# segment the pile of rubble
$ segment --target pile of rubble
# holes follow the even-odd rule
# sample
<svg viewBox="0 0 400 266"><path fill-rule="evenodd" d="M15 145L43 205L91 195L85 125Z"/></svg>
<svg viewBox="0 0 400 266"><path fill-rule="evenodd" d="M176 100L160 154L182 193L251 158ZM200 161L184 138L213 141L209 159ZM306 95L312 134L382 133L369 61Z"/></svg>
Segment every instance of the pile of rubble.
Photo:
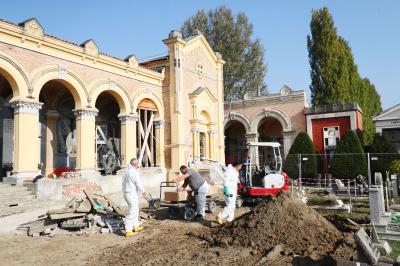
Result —
<svg viewBox="0 0 400 266"><path fill-rule="evenodd" d="M79 235L91 233L119 233L124 226L123 218L125 214L119 206L115 205L108 196L97 193L92 193L84 190L81 194L72 199L63 209L49 210L46 215L42 216L39 220L18 226L17 233L25 233L31 236L40 236L44 235L49 236L60 234Z"/></svg>

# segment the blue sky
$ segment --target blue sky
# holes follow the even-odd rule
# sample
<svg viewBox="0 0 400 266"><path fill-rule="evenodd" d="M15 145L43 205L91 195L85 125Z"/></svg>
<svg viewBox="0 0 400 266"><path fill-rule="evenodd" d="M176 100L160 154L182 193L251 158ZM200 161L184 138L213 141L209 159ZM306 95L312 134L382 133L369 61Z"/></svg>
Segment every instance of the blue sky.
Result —
<svg viewBox="0 0 400 266"><path fill-rule="evenodd" d="M329 8L334 18L339 34L349 42L361 75L370 79L375 85L382 98L383 107L386 108L400 102L399 86L400 82L400 17L398 13L400 9L400 1L341 0L333 1L302 0L284 1L213 1L209 0L195 1L184 0L111 1L93 0L45 1L3 1L0 10L0 18L16 23L35 16L48 34L78 43L90 38L94 39L101 51L122 58L134 53L139 59L166 53L166 48L161 40L165 38L171 29L179 29L185 19L194 14L199 8L208 9L223 5L229 6L234 12L241 11L245 12L254 26L254 35L262 40L265 50L265 57L268 68L266 82L271 92L277 92L285 84L297 90L304 89L310 96L309 89L310 79L306 39L309 29L311 10L325 6Z"/></svg>

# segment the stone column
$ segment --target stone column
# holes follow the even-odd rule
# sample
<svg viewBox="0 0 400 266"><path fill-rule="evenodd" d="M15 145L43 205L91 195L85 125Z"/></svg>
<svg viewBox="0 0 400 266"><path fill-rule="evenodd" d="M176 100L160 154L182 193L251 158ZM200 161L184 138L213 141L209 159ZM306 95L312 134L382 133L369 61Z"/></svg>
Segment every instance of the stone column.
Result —
<svg viewBox="0 0 400 266"><path fill-rule="evenodd" d="M54 167L56 151L57 147L57 138L56 140L57 132L57 120L59 116L58 112L55 110L48 110L46 113L46 156L45 167L46 165L45 174L46 176L52 172L54 171Z"/></svg>
<svg viewBox="0 0 400 266"><path fill-rule="evenodd" d="M283 159L286 158L287 154L288 154L292 144L292 140L295 134L295 132L293 131L284 131L282 132L283 138Z"/></svg>
<svg viewBox="0 0 400 266"><path fill-rule="evenodd" d="M259 134L257 133L248 133L250 134L245 134L246 142L246 143L253 142L258 142L258 138ZM254 148L253 150L252 148L252 154L248 154L253 158L253 164L259 164L259 155L258 148ZM250 150L249 152L251 152Z"/></svg>
<svg viewBox="0 0 400 266"><path fill-rule="evenodd" d="M217 131L212 129L208 131L209 139L209 149L210 153L209 155L211 159L216 160L216 151L217 149L215 141L215 136L217 132Z"/></svg>
<svg viewBox="0 0 400 266"><path fill-rule="evenodd" d="M122 168L125 168L129 163L132 158L136 158L137 154L137 146L136 140L137 134L136 130L137 126L138 117L133 115L127 114L118 115L121 122L121 160Z"/></svg>
<svg viewBox="0 0 400 266"><path fill-rule="evenodd" d="M95 143L96 139L95 126L95 117L98 113L98 110L94 108L85 108L83 109L75 109L74 111L76 118L77 145L77 151L76 170L80 172L82 177L95 177L99 175L96 171L96 156Z"/></svg>
<svg viewBox="0 0 400 266"><path fill-rule="evenodd" d="M43 104L39 102L28 99L19 98L9 103L14 109L14 140L13 169L13 173L16 178L16 183L21 183L25 180L33 180L38 173L38 164L40 160L39 151L40 151L39 128L40 130L39 121L39 111Z"/></svg>
<svg viewBox="0 0 400 266"><path fill-rule="evenodd" d="M193 155L195 160L199 160L200 150L200 136L200 132L199 128L192 128L193 137Z"/></svg>
<svg viewBox="0 0 400 266"><path fill-rule="evenodd" d="M165 121L163 120L159 120L154 122L155 131L156 145L156 166L159 167L165 167L165 160L164 151L165 147L164 142L164 129Z"/></svg>

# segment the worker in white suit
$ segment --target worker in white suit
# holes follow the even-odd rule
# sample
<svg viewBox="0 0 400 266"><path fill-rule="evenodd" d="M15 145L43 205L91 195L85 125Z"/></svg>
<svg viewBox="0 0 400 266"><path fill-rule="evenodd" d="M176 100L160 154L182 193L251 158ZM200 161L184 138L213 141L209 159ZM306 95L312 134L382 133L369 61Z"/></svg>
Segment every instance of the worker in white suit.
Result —
<svg viewBox="0 0 400 266"><path fill-rule="evenodd" d="M229 222L233 221L234 217L235 207L236 209L237 186L239 182L239 172L242 166L242 162L234 162L228 165L224 173L224 193L226 205L222 211L216 218L217 224L223 224L225 218Z"/></svg>
<svg viewBox="0 0 400 266"><path fill-rule="evenodd" d="M131 159L130 163L122 178L122 187L125 199L128 205L128 212L125 223L126 235L127 237L135 235L139 231L143 230L143 226L140 225L139 218L139 199L138 195L141 194L146 198L146 193L143 186L141 181L139 172L137 170L139 167L139 161L136 159Z"/></svg>

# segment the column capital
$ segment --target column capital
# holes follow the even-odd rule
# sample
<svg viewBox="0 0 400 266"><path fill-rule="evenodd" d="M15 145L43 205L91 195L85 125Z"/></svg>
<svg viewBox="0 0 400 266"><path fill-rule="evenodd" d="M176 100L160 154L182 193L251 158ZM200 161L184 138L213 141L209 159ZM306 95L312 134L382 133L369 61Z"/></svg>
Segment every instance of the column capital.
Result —
<svg viewBox="0 0 400 266"><path fill-rule="evenodd" d="M76 117L76 120L95 120L95 116L98 114L98 110L95 108L84 108L80 109L74 109L73 111Z"/></svg>
<svg viewBox="0 0 400 266"><path fill-rule="evenodd" d="M217 134L217 130L213 129L211 130L209 130L208 133L209 135L213 136Z"/></svg>
<svg viewBox="0 0 400 266"><path fill-rule="evenodd" d="M136 116L132 114L122 114L118 115L119 120L121 121L121 125L123 125L134 124L137 120L138 122L138 116Z"/></svg>
<svg viewBox="0 0 400 266"><path fill-rule="evenodd" d="M200 129L198 128L193 128L191 129L192 133L196 134L200 133Z"/></svg>
<svg viewBox="0 0 400 266"><path fill-rule="evenodd" d="M157 128L164 128L165 122L165 120L157 120L155 121L154 122L154 127Z"/></svg>
<svg viewBox="0 0 400 266"><path fill-rule="evenodd" d="M27 99L23 99L19 98L11 101L10 104L14 109L14 113L17 114L23 113L26 114L38 114L40 109L42 108L43 103Z"/></svg>

